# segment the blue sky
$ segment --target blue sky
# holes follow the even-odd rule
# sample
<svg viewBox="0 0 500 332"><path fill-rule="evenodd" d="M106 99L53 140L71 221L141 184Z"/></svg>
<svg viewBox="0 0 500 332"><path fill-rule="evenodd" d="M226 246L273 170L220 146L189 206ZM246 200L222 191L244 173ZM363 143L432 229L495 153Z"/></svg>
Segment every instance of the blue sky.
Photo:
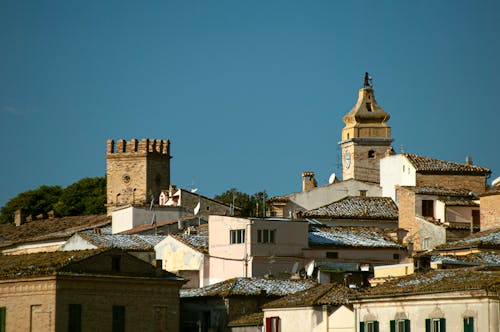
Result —
<svg viewBox="0 0 500 332"><path fill-rule="evenodd" d="M171 182L184 188L197 187L208 197L234 187L249 194L265 189L271 196L300 191L302 171L314 171L319 184L325 184L333 171L340 175L338 142L343 124L342 117L354 106L365 70L372 74L377 101L390 115L395 150L462 163L471 154L475 164L493 169L490 181L500 175L499 122L500 60L500 1L494 1L155 1L12 1L0 0L0 136L2 143L2 158L0 162L0 207L19 193L45 184L66 186L82 178L105 175L105 144L107 139L155 138L171 140L172 152Z"/></svg>

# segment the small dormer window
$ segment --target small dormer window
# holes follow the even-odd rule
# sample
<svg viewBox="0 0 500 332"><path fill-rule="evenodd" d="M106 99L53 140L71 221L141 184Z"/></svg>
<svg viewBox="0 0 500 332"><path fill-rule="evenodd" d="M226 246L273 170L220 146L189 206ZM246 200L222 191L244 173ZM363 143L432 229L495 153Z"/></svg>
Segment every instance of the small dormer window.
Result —
<svg viewBox="0 0 500 332"><path fill-rule="evenodd" d="M375 158L375 151L373 150L369 150L368 153L368 158Z"/></svg>

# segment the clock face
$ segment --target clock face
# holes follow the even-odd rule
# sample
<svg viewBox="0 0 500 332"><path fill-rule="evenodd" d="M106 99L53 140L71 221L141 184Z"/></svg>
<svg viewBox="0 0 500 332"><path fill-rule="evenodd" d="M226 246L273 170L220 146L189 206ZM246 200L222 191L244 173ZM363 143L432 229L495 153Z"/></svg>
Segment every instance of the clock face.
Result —
<svg viewBox="0 0 500 332"><path fill-rule="evenodd" d="M122 177L122 181L125 183L129 183L130 181L130 176L128 174L124 174Z"/></svg>
<svg viewBox="0 0 500 332"><path fill-rule="evenodd" d="M350 166L351 160L351 155L349 150L348 149L345 153L345 167L347 170Z"/></svg>

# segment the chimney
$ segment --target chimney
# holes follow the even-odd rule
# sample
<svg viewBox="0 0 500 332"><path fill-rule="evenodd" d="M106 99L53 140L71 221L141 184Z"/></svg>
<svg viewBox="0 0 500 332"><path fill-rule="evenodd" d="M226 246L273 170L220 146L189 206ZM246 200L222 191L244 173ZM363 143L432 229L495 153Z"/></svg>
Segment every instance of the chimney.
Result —
<svg viewBox="0 0 500 332"><path fill-rule="evenodd" d="M305 191L310 190L316 187L317 187L317 182L314 178L314 172L303 172L302 175L302 191Z"/></svg>
<svg viewBox="0 0 500 332"><path fill-rule="evenodd" d="M15 219L14 221L16 226L18 226L22 225L23 221L22 210L20 209L15 211Z"/></svg>
<svg viewBox="0 0 500 332"><path fill-rule="evenodd" d="M466 164L469 165L473 165L473 161L471 156L466 156Z"/></svg>

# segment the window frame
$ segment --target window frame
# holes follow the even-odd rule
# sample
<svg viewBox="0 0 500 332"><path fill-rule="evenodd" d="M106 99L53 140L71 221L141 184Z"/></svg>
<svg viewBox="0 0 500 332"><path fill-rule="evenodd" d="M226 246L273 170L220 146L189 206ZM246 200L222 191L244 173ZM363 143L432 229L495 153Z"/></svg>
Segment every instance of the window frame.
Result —
<svg viewBox="0 0 500 332"><path fill-rule="evenodd" d="M6 317L7 307L5 306L1 307L0 308L0 332L5 332L6 330Z"/></svg>
<svg viewBox="0 0 500 332"><path fill-rule="evenodd" d="M276 229L258 229L257 232L257 243L262 244L274 244L276 243L275 238L276 240Z"/></svg>
<svg viewBox="0 0 500 332"><path fill-rule="evenodd" d="M421 204L422 211L421 212L423 217L428 217L433 218L435 217L435 213L434 209L435 207L434 200L430 199L422 199Z"/></svg>
<svg viewBox="0 0 500 332"><path fill-rule="evenodd" d="M266 317L265 322L265 332L280 332L280 317L278 316L272 316L270 317Z"/></svg>
<svg viewBox="0 0 500 332"><path fill-rule="evenodd" d="M68 304L68 331L73 332L81 332L82 330L82 305L80 304Z"/></svg>
<svg viewBox="0 0 500 332"><path fill-rule="evenodd" d="M121 305L113 305L112 308L112 332L125 332L126 328L126 310L125 306Z"/></svg>
<svg viewBox="0 0 500 332"><path fill-rule="evenodd" d="M245 229L234 229L230 230L230 243L231 245L236 244L241 244L245 243Z"/></svg>

